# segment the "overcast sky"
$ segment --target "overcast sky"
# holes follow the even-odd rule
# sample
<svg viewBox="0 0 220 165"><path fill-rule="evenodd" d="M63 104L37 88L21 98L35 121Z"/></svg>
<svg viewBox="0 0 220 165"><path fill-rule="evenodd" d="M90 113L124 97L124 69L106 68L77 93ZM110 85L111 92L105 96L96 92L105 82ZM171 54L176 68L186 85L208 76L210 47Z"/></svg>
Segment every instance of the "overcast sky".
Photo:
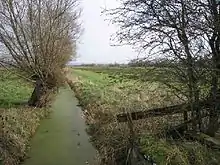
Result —
<svg viewBox="0 0 220 165"><path fill-rule="evenodd" d="M101 14L102 8L106 7L108 8L112 8L117 6L117 0L82 0L82 4L83 12L82 17L84 32L83 36L81 38L81 43L78 51L79 57L76 62L85 63L112 63L117 62L121 63L128 62L129 60L137 57L137 53L129 46L117 47L110 46L110 38L112 34L117 30L113 25L109 25L109 23L105 20L105 16Z"/></svg>

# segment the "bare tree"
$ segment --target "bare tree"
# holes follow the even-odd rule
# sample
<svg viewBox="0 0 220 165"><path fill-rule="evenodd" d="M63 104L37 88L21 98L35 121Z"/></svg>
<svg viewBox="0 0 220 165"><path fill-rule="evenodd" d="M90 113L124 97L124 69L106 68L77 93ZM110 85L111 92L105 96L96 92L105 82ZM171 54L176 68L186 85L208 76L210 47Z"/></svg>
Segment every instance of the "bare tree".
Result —
<svg viewBox="0 0 220 165"><path fill-rule="evenodd" d="M115 9L110 9L105 11L110 18L111 22L118 25L119 29L116 35L116 41L122 44L129 44L148 52L156 57L164 57L179 64L180 65L172 65L172 69L165 70L175 76L174 77L174 84L179 83L179 88L175 84L175 89L178 93L186 96L191 106L192 113L191 117L199 119L193 123L193 129L197 131L197 125L201 131L200 114L198 102L201 97L207 97L208 94L204 92L202 87L209 85L211 97L213 104L212 110L209 111L210 119L209 123L208 134L213 136L219 126L218 121L219 115L218 110L219 105L218 92L219 62L220 30L219 25L220 15L220 11L216 0L149 0L144 1L140 0L120 0L120 6ZM202 59L212 59L210 65L204 63L199 68L196 62ZM173 82L162 81L167 85L173 88ZM212 73L211 80L209 77L205 78L206 72ZM187 119L187 114L185 113L183 118ZM201 96L202 92L205 96Z"/></svg>
<svg viewBox="0 0 220 165"><path fill-rule="evenodd" d="M30 105L36 106L40 106L39 104L42 96L47 93L47 91L54 89L62 82L62 69L69 60L76 55L76 45L80 30L80 26L78 22L78 19L80 15L79 4L78 0L53 0L55 1L47 0L2 0L0 3L0 19L1 23L0 28L0 41L2 44L2 51L4 51L4 55L0 59L0 63L12 66L16 68L30 78L36 80L36 85L29 102Z"/></svg>
<svg viewBox="0 0 220 165"><path fill-rule="evenodd" d="M209 135L214 136L220 125L219 121L220 109L220 103L219 105L220 99L219 79L220 71L220 1L216 0L210 0L202 1L204 0L199 0L196 2L197 6L197 12L200 18L198 22L198 20L194 21L194 26L197 30L201 34L203 35L207 43L206 45L209 45L208 49L211 55L211 64L210 62L211 68L211 86L210 93L212 104L213 105L210 111L209 123L208 127L207 132ZM198 19L198 16L197 18L194 19Z"/></svg>
<svg viewBox="0 0 220 165"><path fill-rule="evenodd" d="M176 90L187 97L187 99L191 105L192 113L192 117L199 116L195 102L198 102L199 97L198 80L198 74L194 64L199 55L198 53L201 49L198 44L201 39L201 37L195 34L190 28L190 24L189 20L190 15L194 15L194 13L189 13L189 8L193 5L193 1L189 1L181 0L177 1L173 0L166 1L162 0L147 1L135 0L121 0L121 7L111 10L109 10L107 14L113 16L112 22L119 25L120 29L116 35L119 42L124 43L131 44L149 51L149 52L158 57L165 57L183 64L179 66L176 66L170 70L175 76L176 81L182 84L180 89L176 87ZM173 85L164 81L170 88ZM185 112L184 117L187 121L187 115ZM194 125L194 129L196 129L196 122Z"/></svg>

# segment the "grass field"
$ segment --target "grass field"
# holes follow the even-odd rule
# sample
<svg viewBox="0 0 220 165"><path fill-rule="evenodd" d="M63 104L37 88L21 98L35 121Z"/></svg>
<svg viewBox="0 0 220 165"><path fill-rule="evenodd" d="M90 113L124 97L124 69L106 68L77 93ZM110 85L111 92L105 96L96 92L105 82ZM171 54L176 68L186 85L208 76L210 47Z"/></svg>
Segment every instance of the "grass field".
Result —
<svg viewBox="0 0 220 165"><path fill-rule="evenodd" d="M108 72L108 70L104 69L103 70L95 68L72 68L72 76L78 77L78 81L72 86L85 112L87 118L87 122L90 126L89 133L91 134L93 143L99 151L100 154L101 164L112 164L120 162L123 164L128 148L129 131L126 123L118 123L116 120L116 115L121 112L126 112L144 110L156 107L161 107L182 102L182 100L174 95L171 89L161 83L152 81L144 81L141 79L128 77L127 74L135 75L135 70L124 71L124 67L121 71L117 68L114 74L114 69ZM211 151L205 147L197 143L188 141L181 141L177 142L173 141L169 141L154 136L155 133L170 126L173 122L177 124L181 121L180 116L171 115L166 117L158 117L145 120L134 121L133 125L136 135L139 140L139 146L144 154L151 156L160 165L176 164L181 165L188 165L192 164L197 165L217 165L219 161L219 153Z"/></svg>
<svg viewBox="0 0 220 165"><path fill-rule="evenodd" d="M189 90L188 85L188 81L186 75L187 75L187 71L183 68L179 70L175 68L174 69L170 68L163 67L159 68L153 67L106 67L96 66L94 67L77 67L77 69L79 69L83 71L91 71L96 73L108 75L108 77L112 79L112 81L120 81L122 82L126 80L134 80L140 82L143 84L147 82L153 84L158 83L164 87L164 89L167 89L172 90L172 93L178 96L182 101L187 100L186 97L188 96ZM200 69L202 70L197 70L197 81L196 81L198 89L200 93L200 98L201 100L208 97L211 85L210 86L211 82L210 72L208 70L204 70Z"/></svg>
<svg viewBox="0 0 220 165"><path fill-rule="evenodd" d="M24 104L20 104L26 102L30 96L33 89L32 84L23 80L9 71L0 68L0 118L1 116L0 125L1 126L0 131L0 164L9 165L16 165L20 163L25 157L29 146L28 146L30 138L32 137L36 130L39 125L40 119L47 115L48 111L43 109L36 109L29 107Z"/></svg>
<svg viewBox="0 0 220 165"><path fill-rule="evenodd" d="M32 84L24 81L17 76L10 72L6 70L0 70L0 108L7 108L14 107L16 103L22 102L23 101L27 101L30 96L33 89Z"/></svg>
<svg viewBox="0 0 220 165"><path fill-rule="evenodd" d="M80 67L77 69L88 71L92 71L96 73L101 73L108 74L109 77L120 79L130 79L135 80L142 81L146 82L147 81L153 82L161 80L168 80L168 77L170 81L170 74L167 72L171 70L167 68L143 67L122 67L124 68L118 67Z"/></svg>

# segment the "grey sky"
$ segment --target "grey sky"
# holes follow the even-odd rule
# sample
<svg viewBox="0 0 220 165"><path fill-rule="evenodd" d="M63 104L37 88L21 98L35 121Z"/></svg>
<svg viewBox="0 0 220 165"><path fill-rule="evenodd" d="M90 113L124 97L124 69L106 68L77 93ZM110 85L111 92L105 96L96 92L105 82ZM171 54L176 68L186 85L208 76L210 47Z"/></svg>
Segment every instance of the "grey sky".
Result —
<svg viewBox="0 0 220 165"><path fill-rule="evenodd" d="M78 50L79 56L79 57L76 62L91 63L109 63L120 62L118 63L128 62L129 60L137 57L137 53L129 46L118 47L114 47L110 46L110 37L116 30L116 29L113 25L109 25L107 21L105 21L105 16L101 15L102 8L101 10L101 8L106 6L109 8L116 7L117 5L117 0L82 0L82 4L83 12L82 17L84 32L83 36L81 38L81 43Z"/></svg>

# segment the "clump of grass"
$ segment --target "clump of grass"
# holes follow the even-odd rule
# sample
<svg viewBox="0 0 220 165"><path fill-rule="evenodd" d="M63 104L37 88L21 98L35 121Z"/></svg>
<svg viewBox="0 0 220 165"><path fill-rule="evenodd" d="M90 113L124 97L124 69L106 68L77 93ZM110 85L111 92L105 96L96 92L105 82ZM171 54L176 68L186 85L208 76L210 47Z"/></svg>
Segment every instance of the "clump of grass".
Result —
<svg viewBox="0 0 220 165"><path fill-rule="evenodd" d="M39 125L40 119L48 115L49 111L44 109L37 109L29 108L25 107L27 108L23 108L9 109L1 110L1 118L0 125L2 125L2 129L0 129L0 149L1 159L3 160L3 164L6 165L15 165L20 163L20 161L24 160L28 148L30 138L33 136L36 130Z"/></svg>
<svg viewBox="0 0 220 165"><path fill-rule="evenodd" d="M218 165L220 160L218 155L216 155L217 153L200 144L196 142L184 141L173 143L168 142L166 139L160 139L151 135L146 135L141 137L140 144L143 152L149 155L156 161L158 165Z"/></svg>

